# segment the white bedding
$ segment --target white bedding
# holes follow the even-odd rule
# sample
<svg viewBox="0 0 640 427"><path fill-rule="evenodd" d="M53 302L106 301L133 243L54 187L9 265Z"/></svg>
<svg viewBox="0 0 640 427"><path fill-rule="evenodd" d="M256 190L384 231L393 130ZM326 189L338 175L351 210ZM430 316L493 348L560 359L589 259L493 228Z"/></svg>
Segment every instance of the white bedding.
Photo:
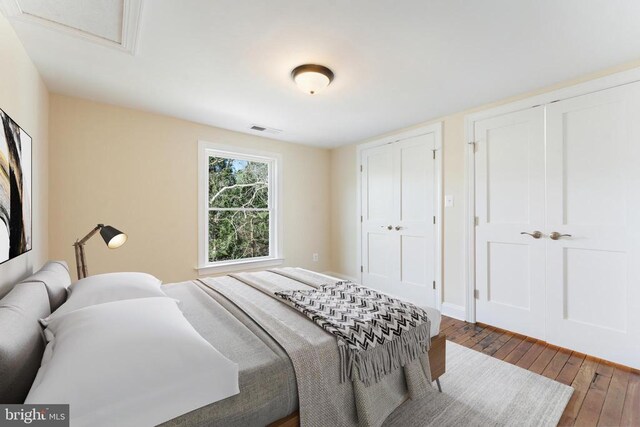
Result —
<svg viewBox="0 0 640 427"><path fill-rule="evenodd" d="M90 306L113 301L152 297L167 297L161 289L161 281L150 274L135 272L117 272L90 276L82 279L70 285L68 289L69 294L66 302L45 319L41 319L42 325L46 327L49 322L58 317L84 307Z"/></svg>
<svg viewBox="0 0 640 427"><path fill-rule="evenodd" d="M441 313L437 309L429 307L424 306L420 308L425 310L430 321L431 321L430 330L430 334L432 338L439 334L441 321Z"/></svg>
<svg viewBox="0 0 640 427"><path fill-rule="evenodd" d="M86 426L153 426L238 393L238 365L227 359L196 332L180 311L175 300L167 297L150 297L104 303L79 309L52 319L45 331L48 342L40 369L25 402L33 404L70 404L71 425L75 427Z"/></svg>

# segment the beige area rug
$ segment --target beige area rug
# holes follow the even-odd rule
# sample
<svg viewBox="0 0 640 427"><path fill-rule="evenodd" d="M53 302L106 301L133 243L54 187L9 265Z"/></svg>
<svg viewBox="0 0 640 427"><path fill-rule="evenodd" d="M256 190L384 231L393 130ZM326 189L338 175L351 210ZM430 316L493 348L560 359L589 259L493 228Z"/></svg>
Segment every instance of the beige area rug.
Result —
<svg viewBox="0 0 640 427"><path fill-rule="evenodd" d="M573 392L573 388L481 353L447 341L446 373L440 378L443 394L436 390L424 399L408 401L395 411L385 422L384 426L556 426Z"/></svg>

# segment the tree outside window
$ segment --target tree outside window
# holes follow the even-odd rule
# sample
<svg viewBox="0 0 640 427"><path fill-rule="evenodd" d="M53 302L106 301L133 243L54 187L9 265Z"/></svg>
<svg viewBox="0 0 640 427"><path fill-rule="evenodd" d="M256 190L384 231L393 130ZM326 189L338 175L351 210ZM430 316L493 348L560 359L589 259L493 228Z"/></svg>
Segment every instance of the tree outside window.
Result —
<svg viewBox="0 0 640 427"><path fill-rule="evenodd" d="M270 182L272 178L271 163L267 161L247 160L236 158L210 155L208 159L208 262L216 262L251 259L272 256L270 242L272 218L273 213L270 201Z"/></svg>

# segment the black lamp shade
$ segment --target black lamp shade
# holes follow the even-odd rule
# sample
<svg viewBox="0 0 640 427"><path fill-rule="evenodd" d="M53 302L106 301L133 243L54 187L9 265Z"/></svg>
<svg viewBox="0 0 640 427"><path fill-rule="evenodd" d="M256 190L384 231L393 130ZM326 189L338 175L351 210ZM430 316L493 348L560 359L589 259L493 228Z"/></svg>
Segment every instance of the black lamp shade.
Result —
<svg viewBox="0 0 640 427"><path fill-rule="evenodd" d="M108 225L104 225L100 230L100 234L107 245L110 249L115 249L121 246L126 242L127 238L126 234Z"/></svg>

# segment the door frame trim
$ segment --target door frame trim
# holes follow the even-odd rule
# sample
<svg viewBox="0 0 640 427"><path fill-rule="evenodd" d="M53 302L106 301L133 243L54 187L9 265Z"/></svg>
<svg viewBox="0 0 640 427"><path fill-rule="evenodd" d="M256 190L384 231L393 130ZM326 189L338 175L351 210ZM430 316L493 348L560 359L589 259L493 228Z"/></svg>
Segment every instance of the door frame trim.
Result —
<svg viewBox="0 0 640 427"><path fill-rule="evenodd" d="M443 210L443 122L437 122L388 135L368 142L357 145L356 149L357 197L356 227L357 233L357 259L358 279L362 282L363 274L360 268L363 264L362 259L362 224L361 220L362 210L362 194L361 190L362 180L362 174L360 169L362 164L362 152L368 149L401 141L410 138L434 132L435 138L435 168L434 172L435 178L435 211L436 221L435 244L435 261L434 278L436 282L436 309L441 310L443 291Z"/></svg>
<svg viewBox="0 0 640 427"><path fill-rule="evenodd" d="M476 259L475 248L475 159L473 142L475 141L474 128L475 122L501 115L515 112L567 99L640 81L640 68L635 68L555 90L466 115L464 119L465 137L462 142L465 146L465 175L464 179L465 187L465 232L464 274L465 296L465 320L472 323L476 323L475 296L475 263Z"/></svg>

